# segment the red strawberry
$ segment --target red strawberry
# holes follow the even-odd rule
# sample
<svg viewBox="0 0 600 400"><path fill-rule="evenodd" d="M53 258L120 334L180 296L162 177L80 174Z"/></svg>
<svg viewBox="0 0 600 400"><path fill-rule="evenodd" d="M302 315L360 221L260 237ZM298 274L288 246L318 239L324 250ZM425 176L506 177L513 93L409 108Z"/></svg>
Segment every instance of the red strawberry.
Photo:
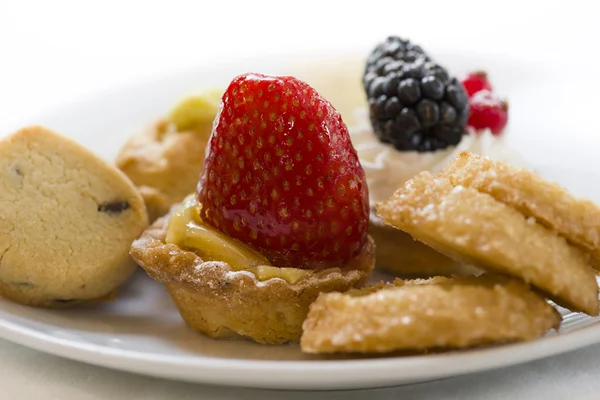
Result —
<svg viewBox="0 0 600 400"><path fill-rule="evenodd" d="M475 93L485 90L492 91L492 86L488 80L486 72L480 71L470 73L463 79L462 84L465 89L470 99Z"/></svg>
<svg viewBox="0 0 600 400"><path fill-rule="evenodd" d="M257 74L245 74L234 79L223 96L221 110L217 116L209 143L205 167L198 186L198 199L202 206L202 219L224 233L256 248L276 266L283 267L316 268L341 265L360 252L366 241L369 213L368 192L364 173L352 144L346 127L337 111L309 85L293 77L280 77Z"/></svg>

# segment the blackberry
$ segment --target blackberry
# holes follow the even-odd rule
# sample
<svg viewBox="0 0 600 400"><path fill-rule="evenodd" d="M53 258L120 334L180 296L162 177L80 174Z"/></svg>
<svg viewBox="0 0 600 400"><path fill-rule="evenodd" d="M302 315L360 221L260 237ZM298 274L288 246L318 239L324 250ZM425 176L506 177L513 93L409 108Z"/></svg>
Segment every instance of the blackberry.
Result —
<svg viewBox="0 0 600 400"><path fill-rule="evenodd" d="M371 123L381 142L393 144L400 151L432 151L458 144L466 131L465 127L469 116L468 98L462 84L455 78L450 76L447 70L432 60L419 46L395 36L390 36L376 47L368 57L363 78L363 85L368 97Z"/></svg>

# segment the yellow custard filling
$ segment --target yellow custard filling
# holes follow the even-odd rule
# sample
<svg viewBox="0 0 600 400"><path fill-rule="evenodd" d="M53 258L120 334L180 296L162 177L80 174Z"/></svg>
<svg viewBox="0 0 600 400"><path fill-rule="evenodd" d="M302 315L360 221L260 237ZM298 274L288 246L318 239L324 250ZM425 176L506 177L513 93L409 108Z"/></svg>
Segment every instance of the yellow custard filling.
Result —
<svg viewBox="0 0 600 400"><path fill-rule="evenodd" d="M261 281L273 278L281 278L293 285L313 272L312 271L295 268L281 268L272 266L268 260L260 253L241 242L225 235L201 221L199 205L191 195L178 207L172 212L169 222L167 231L166 242L183 248L194 249L204 261L222 261L227 263L236 271L250 271Z"/></svg>
<svg viewBox="0 0 600 400"><path fill-rule="evenodd" d="M184 99L173 108L169 114L168 121L174 123L178 131L180 132L192 129L198 125L213 121L217 113L223 91L219 89L213 89L197 95L191 96Z"/></svg>

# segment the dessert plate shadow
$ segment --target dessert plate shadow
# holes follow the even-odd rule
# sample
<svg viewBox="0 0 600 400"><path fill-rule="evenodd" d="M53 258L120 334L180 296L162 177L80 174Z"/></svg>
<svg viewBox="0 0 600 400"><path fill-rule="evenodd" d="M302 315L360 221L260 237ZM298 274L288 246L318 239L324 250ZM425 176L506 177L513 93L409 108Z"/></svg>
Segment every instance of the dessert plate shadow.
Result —
<svg viewBox="0 0 600 400"><path fill-rule="evenodd" d="M379 387L420 382L517 364L569 351L600 341L600 319L560 310L565 316L561 329L537 341L436 354L396 354L384 357L319 357L302 354L297 345L265 346L243 341L216 341L199 335L185 326L164 288L140 271L134 275L115 302L98 306L59 311L35 309L0 299L0 337L34 349L70 359L119 370L171 379L223 385L292 389L346 389ZM43 116L25 121L21 124L41 124L73 138L110 161L128 136L162 114L187 93L211 87L222 87L237 74L250 71L280 74L294 74L314 84L346 116L351 114L351 109L362 101L360 86L361 54L338 54L325 59L310 55L287 56L280 59L258 59L230 64L196 68L100 94L57 109ZM485 58L440 53L439 60L455 72L485 68L493 75L497 86L511 100L511 120L507 142L524 156L541 174L566 186L575 193L600 201L600 188L590 183L600 179L598 172L576 168L595 155L575 146L569 151L557 130L570 124L570 143L585 132L584 126L573 126L573 119L562 121L559 105L547 110L540 96L551 92L561 102L561 91L578 85L554 86L551 71L539 71L516 60ZM560 150L562 167L556 166L554 154ZM347 98L348 87L357 94L355 99ZM541 120L538 126L531 121L532 114ZM4 135L19 126L14 126L0 131ZM344 94L336 98L335 93L343 90ZM594 105L593 101L578 103Z"/></svg>

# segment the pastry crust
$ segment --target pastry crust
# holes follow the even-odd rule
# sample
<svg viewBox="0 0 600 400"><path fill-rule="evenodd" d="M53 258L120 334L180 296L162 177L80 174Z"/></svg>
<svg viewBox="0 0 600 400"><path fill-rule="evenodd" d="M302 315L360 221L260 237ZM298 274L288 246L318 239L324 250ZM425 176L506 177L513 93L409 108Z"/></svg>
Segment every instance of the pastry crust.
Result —
<svg viewBox="0 0 600 400"><path fill-rule="evenodd" d="M193 128L179 133L174 124L170 124L164 120L160 120L130 138L122 148L116 159L116 164L132 181L137 187L145 201L150 222L167 213L172 205L181 201L187 195L195 190L199 177L204 165L205 151L212 127L212 121L207 121L199 124Z"/></svg>
<svg viewBox="0 0 600 400"><path fill-rule="evenodd" d="M591 315L598 315L598 285L586 255L580 250L568 244L566 240L510 207L472 188L460 186L455 187L446 178L436 178L424 171L411 180L388 200L377 205L378 213L386 223L409 233L417 239L456 259L493 271L518 277L543 291L558 304L575 311L582 311Z"/></svg>
<svg viewBox="0 0 600 400"><path fill-rule="evenodd" d="M590 200L574 196L558 184L550 182L527 170L518 168L464 151L439 174L451 181L455 185L460 185L474 188L478 191L492 196L497 200L514 208L526 216L533 217L541 224L563 236L570 242L590 252L596 268L600 267L600 207Z"/></svg>
<svg viewBox="0 0 600 400"><path fill-rule="evenodd" d="M374 246L370 238L362 252L345 270L335 269L310 274L293 285L280 278L273 278L261 281L250 271L235 271L225 262L204 262L195 252L184 250L173 244L165 244L168 217L164 217L157 220L131 247L131 254L153 279L164 283L186 323L194 329L210 337L219 338L246 337L263 344L277 344L298 341L302 332L302 325L310 305L321 292L344 291L365 285L368 281L374 264Z"/></svg>
<svg viewBox="0 0 600 400"><path fill-rule="evenodd" d="M380 269L401 277L417 277L421 278L437 276L471 275L479 272L477 269L446 256L423 243L414 239L407 233L384 224L382 220L372 211L370 215L369 234L375 242L376 268Z"/></svg>
<svg viewBox="0 0 600 400"><path fill-rule="evenodd" d="M394 283L343 294L337 293L322 294L311 306L305 323L301 344L302 351L310 353L379 353L395 351L419 351L431 349L463 348L496 343L532 340L559 326L561 319L560 314L539 295L529 289L527 285L516 279L500 276L480 276L455 278L438 277L425 280L406 281L398 280Z"/></svg>

